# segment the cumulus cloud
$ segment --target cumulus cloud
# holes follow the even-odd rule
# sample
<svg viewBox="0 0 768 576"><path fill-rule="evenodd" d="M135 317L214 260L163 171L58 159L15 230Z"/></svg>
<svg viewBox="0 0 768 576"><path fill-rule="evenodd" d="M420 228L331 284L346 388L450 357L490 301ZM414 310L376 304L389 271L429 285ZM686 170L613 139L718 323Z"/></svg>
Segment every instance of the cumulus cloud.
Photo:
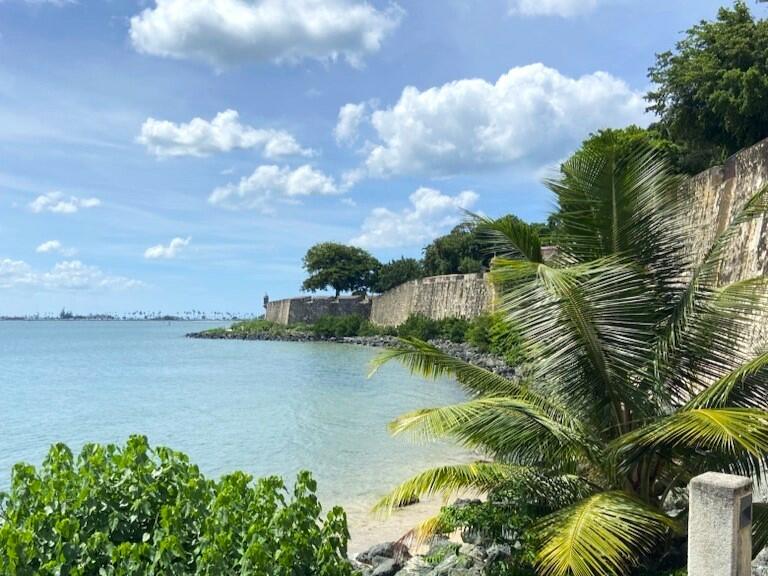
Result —
<svg viewBox="0 0 768 576"><path fill-rule="evenodd" d="M353 143L357 138L360 124L365 120L367 103L348 103L341 107L339 111L337 124L334 130L334 134L338 144L346 144Z"/></svg>
<svg viewBox="0 0 768 576"><path fill-rule="evenodd" d="M513 0L511 10L512 14L519 14L527 16L558 16L566 18L589 12L597 8L598 0Z"/></svg>
<svg viewBox="0 0 768 576"><path fill-rule="evenodd" d="M534 168L566 156L592 131L605 126L624 126L631 123L644 124L648 122L642 94L629 88L625 82L605 72L598 72L573 79L540 63L510 69L494 83L481 79L463 79L421 91L414 87L406 87L393 107L374 111L370 118L377 138L366 146L365 172L371 177L408 174L443 175L486 170L501 166L520 165Z"/></svg>
<svg viewBox="0 0 768 576"><path fill-rule="evenodd" d="M364 221L361 234L351 240L352 244L368 248L382 248L419 245L431 240L462 220L462 211L471 208L477 201L479 197L474 191L464 191L454 196L443 194L438 190L422 187L409 196L410 206L398 212L381 207L374 209Z"/></svg>
<svg viewBox="0 0 768 576"><path fill-rule="evenodd" d="M85 209L97 207L101 205L101 201L97 198L82 198L74 196L66 196L60 192L51 192L39 196L28 205L31 211L35 213L49 212L61 214L70 214L78 212L81 209Z"/></svg>
<svg viewBox="0 0 768 576"><path fill-rule="evenodd" d="M139 52L165 57L203 61L217 68L248 62L295 62L303 59L334 60L343 57L354 66L360 65L366 56L379 50L383 41L399 24L404 11L393 3L385 10L377 10L371 3L352 0L157 0L154 5L131 18L130 35L133 45Z"/></svg>
<svg viewBox="0 0 768 576"><path fill-rule="evenodd" d="M342 193L343 189L338 186L333 178L309 165L304 165L295 169L285 166L263 165L258 167L250 176L244 177L237 183L232 183L215 189L208 199L211 204L233 209L255 209L266 213L273 212L273 201L296 201L298 197L314 195L330 195Z"/></svg>
<svg viewBox="0 0 768 576"><path fill-rule="evenodd" d="M228 152L234 149L258 149L266 158L276 158L284 156L312 156L312 150L301 147L294 137L286 131L270 129L259 129L240 123L238 111L229 109L219 113L210 121L197 117L188 122L179 124L164 120L149 118L143 123L138 142L144 145L149 152L159 157L176 156L205 156L219 152Z"/></svg>
<svg viewBox="0 0 768 576"><path fill-rule="evenodd" d="M27 262L5 258L0 260L0 289L28 288L59 291L116 290L125 290L143 286L143 282L125 277L106 274L97 267L84 264L77 260L61 261L48 271L35 271Z"/></svg>
<svg viewBox="0 0 768 576"><path fill-rule="evenodd" d="M73 248L66 247L58 240L49 240L39 245L36 249L36 253L57 253L66 256L71 256L75 255L77 251Z"/></svg>
<svg viewBox="0 0 768 576"><path fill-rule="evenodd" d="M179 252L189 245L191 241L191 237L184 238L174 237L168 245L159 244L151 247L145 251L144 256L147 259L174 259L179 253Z"/></svg>

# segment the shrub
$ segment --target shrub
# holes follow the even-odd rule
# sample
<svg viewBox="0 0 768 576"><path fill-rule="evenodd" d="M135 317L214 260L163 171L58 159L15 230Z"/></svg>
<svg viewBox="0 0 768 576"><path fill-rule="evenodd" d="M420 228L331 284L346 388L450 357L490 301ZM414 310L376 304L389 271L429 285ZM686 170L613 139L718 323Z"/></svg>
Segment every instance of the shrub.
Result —
<svg viewBox="0 0 768 576"><path fill-rule="evenodd" d="M470 323L468 320L460 318L447 318L442 320L438 321L439 331L439 337L442 339L454 342L462 342L466 341L466 333L470 327Z"/></svg>
<svg viewBox="0 0 768 576"><path fill-rule="evenodd" d="M424 341L436 339L440 334L440 326L438 322L422 315L410 315L397 329L397 335L400 337L414 337Z"/></svg>
<svg viewBox="0 0 768 576"><path fill-rule="evenodd" d="M468 342L483 352L490 353L502 357L510 365L515 366L524 362L522 339L519 331L499 314L486 314L475 319L468 328L466 332L466 338Z"/></svg>
<svg viewBox="0 0 768 576"><path fill-rule="evenodd" d="M287 576L298 575L349 576L353 573L346 557L348 534L345 515L340 508L331 509L324 521L320 519L321 507L315 493L317 485L308 472L300 473L291 494L277 476L256 480L241 471L225 476L218 482L206 479L184 454L165 448L150 448L146 437L132 436L125 446L87 444L76 459L65 445L53 445L40 470L22 463L14 466L11 493L0 495L0 574L157 575L199 575L229 574Z"/></svg>
<svg viewBox="0 0 768 576"><path fill-rule="evenodd" d="M322 317L311 326L311 330L316 334L323 337L344 337L359 336L363 324L367 323L363 318L353 315L345 316L326 316Z"/></svg>

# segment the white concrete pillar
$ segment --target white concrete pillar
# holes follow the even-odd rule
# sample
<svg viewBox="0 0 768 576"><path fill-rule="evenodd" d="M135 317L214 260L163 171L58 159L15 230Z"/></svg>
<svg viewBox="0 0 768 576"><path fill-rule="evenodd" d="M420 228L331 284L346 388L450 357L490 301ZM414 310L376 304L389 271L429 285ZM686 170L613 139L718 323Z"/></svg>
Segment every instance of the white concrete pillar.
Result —
<svg viewBox="0 0 768 576"><path fill-rule="evenodd" d="M748 478L718 473L709 472L692 479L689 485L688 567L688 576L750 576L751 570L752 481Z"/></svg>

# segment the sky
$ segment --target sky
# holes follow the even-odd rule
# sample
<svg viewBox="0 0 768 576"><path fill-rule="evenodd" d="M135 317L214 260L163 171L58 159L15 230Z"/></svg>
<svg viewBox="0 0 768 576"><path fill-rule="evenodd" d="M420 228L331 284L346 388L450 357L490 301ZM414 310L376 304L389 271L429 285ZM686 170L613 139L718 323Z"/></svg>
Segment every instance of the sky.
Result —
<svg viewBox="0 0 768 576"><path fill-rule="evenodd" d="M542 182L594 129L650 123L643 96L649 87L646 75L656 53L672 48L684 31L702 18L712 19L723 2L711 0L295 0L0 0L0 315L56 312L64 307L79 313L123 313L137 310L260 313L265 292L273 299L297 295L304 275L300 258L317 241L358 244L382 260L418 255L424 245L462 220L465 209L497 217L510 212L530 221L544 220L553 204ZM765 17L767 9L751 2L755 14Z"/></svg>

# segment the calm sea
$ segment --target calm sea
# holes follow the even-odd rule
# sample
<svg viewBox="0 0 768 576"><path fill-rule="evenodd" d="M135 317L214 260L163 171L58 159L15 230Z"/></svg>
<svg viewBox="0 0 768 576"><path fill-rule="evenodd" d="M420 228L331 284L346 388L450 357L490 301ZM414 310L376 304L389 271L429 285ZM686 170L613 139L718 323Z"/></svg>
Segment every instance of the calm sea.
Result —
<svg viewBox="0 0 768 576"><path fill-rule="evenodd" d="M444 445L421 446L390 437L385 427L392 418L410 409L459 401L464 396L452 381L427 382L411 376L399 365L386 366L374 379L367 379L369 364L378 351L358 346L315 343L252 342L185 339L183 334L222 324L194 322L5 322L0 322L0 488L8 488L12 465L20 460L39 465L51 443L64 442L76 450L86 442L123 442L132 433L146 434L154 445L166 445L187 453L207 474L216 477L239 468L255 475L280 474L289 479L302 469L314 471L325 504L341 503L356 509L382 494L397 481L428 466L463 459L459 449Z"/></svg>

